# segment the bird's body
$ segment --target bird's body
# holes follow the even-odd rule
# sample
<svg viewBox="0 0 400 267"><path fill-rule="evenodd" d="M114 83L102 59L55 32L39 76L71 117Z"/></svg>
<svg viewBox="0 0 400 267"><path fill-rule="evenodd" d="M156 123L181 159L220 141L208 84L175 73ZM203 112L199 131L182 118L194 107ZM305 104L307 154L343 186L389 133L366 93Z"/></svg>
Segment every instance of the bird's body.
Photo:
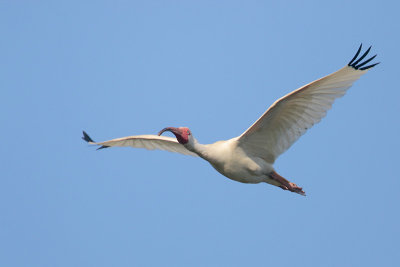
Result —
<svg viewBox="0 0 400 267"><path fill-rule="evenodd" d="M359 58L357 59L361 50L361 45L356 54L347 66L329 75L304 86L279 99L251 126L240 136L227 140L205 145L199 143L193 136L187 127L169 127L164 129L157 135L150 135L132 136L96 143L84 132L83 139L91 144L99 145L103 148L114 146L128 146L140 148L165 150L200 157L206 160L219 172L230 179L244 183L256 183L265 182L293 192L305 195L304 191L295 184L290 182L275 172L273 165L277 157L287 150L294 142L310 128L324 117L333 104L334 100L344 95L357 79L378 63L363 67L369 62L375 58L375 56L367 60L362 61L369 52L370 48ZM176 139L159 135L166 131L170 131L175 135Z"/></svg>
<svg viewBox="0 0 400 267"><path fill-rule="evenodd" d="M206 160L219 172L225 176L233 180L244 183L254 183L267 182L267 174L273 171L272 165L260 158L247 154L245 150L240 147L238 141L238 137L224 141L219 141L212 144L200 145L194 137L193 140L194 146L190 145L183 145L189 150Z"/></svg>

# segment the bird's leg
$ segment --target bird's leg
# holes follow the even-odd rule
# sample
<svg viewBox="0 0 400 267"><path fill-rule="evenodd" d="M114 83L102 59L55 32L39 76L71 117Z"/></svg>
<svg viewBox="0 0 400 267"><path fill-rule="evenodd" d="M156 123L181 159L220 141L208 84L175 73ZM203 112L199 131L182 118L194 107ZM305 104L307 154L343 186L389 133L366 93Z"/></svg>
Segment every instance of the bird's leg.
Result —
<svg viewBox="0 0 400 267"><path fill-rule="evenodd" d="M269 174L269 177L281 184L278 186L284 190L288 190L305 196L305 192L302 189L302 188L291 182L287 180L274 171Z"/></svg>

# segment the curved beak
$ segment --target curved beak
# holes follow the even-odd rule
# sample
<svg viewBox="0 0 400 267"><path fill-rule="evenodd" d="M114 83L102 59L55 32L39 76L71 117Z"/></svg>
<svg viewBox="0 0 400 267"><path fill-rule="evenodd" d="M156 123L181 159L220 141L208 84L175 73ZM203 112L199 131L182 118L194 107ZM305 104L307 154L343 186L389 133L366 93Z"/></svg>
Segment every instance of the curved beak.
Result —
<svg viewBox="0 0 400 267"><path fill-rule="evenodd" d="M158 137L159 136L163 133L167 131L169 131L175 134L179 134L179 132L178 128L172 127L167 127L163 129L158 133Z"/></svg>

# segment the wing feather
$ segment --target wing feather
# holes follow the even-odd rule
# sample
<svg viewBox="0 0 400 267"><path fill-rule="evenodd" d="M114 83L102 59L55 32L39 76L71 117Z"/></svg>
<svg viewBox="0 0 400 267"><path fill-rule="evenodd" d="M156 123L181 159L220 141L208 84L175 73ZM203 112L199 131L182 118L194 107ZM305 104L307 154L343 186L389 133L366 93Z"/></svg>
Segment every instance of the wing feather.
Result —
<svg viewBox="0 0 400 267"><path fill-rule="evenodd" d="M145 135L131 136L114 139L102 142L94 142L84 131L84 135L83 139L89 143L89 144L102 146L98 148L115 147L125 147L144 148L150 150L154 150L156 149L179 153L186 155L196 156L198 155L192 152L187 149L174 138L169 137L165 136L149 135Z"/></svg>
<svg viewBox="0 0 400 267"><path fill-rule="evenodd" d="M354 82L367 72L368 69L376 65L376 64L361 68L366 62L359 63L360 59L353 63L354 58L349 64L336 72L308 84L288 94L274 102L268 110L250 127L238 138L239 145L245 149L247 153L262 158L269 163L273 163L277 157L287 150L292 144L310 128L324 117L336 99L344 95ZM361 46L358 52L355 58L358 56Z"/></svg>

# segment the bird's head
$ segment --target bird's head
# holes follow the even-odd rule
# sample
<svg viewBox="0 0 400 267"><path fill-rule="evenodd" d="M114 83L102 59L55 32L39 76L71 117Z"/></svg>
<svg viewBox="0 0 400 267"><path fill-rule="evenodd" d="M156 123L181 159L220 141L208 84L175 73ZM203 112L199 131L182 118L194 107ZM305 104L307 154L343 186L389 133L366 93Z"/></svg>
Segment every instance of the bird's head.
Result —
<svg viewBox="0 0 400 267"><path fill-rule="evenodd" d="M186 127L181 127L177 128L173 127L169 127L162 129L158 134L159 136L163 133L167 131L169 131L173 133L176 137L179 143L184 145L189 143L192 139L193 138L190 130Z"/></svg>

